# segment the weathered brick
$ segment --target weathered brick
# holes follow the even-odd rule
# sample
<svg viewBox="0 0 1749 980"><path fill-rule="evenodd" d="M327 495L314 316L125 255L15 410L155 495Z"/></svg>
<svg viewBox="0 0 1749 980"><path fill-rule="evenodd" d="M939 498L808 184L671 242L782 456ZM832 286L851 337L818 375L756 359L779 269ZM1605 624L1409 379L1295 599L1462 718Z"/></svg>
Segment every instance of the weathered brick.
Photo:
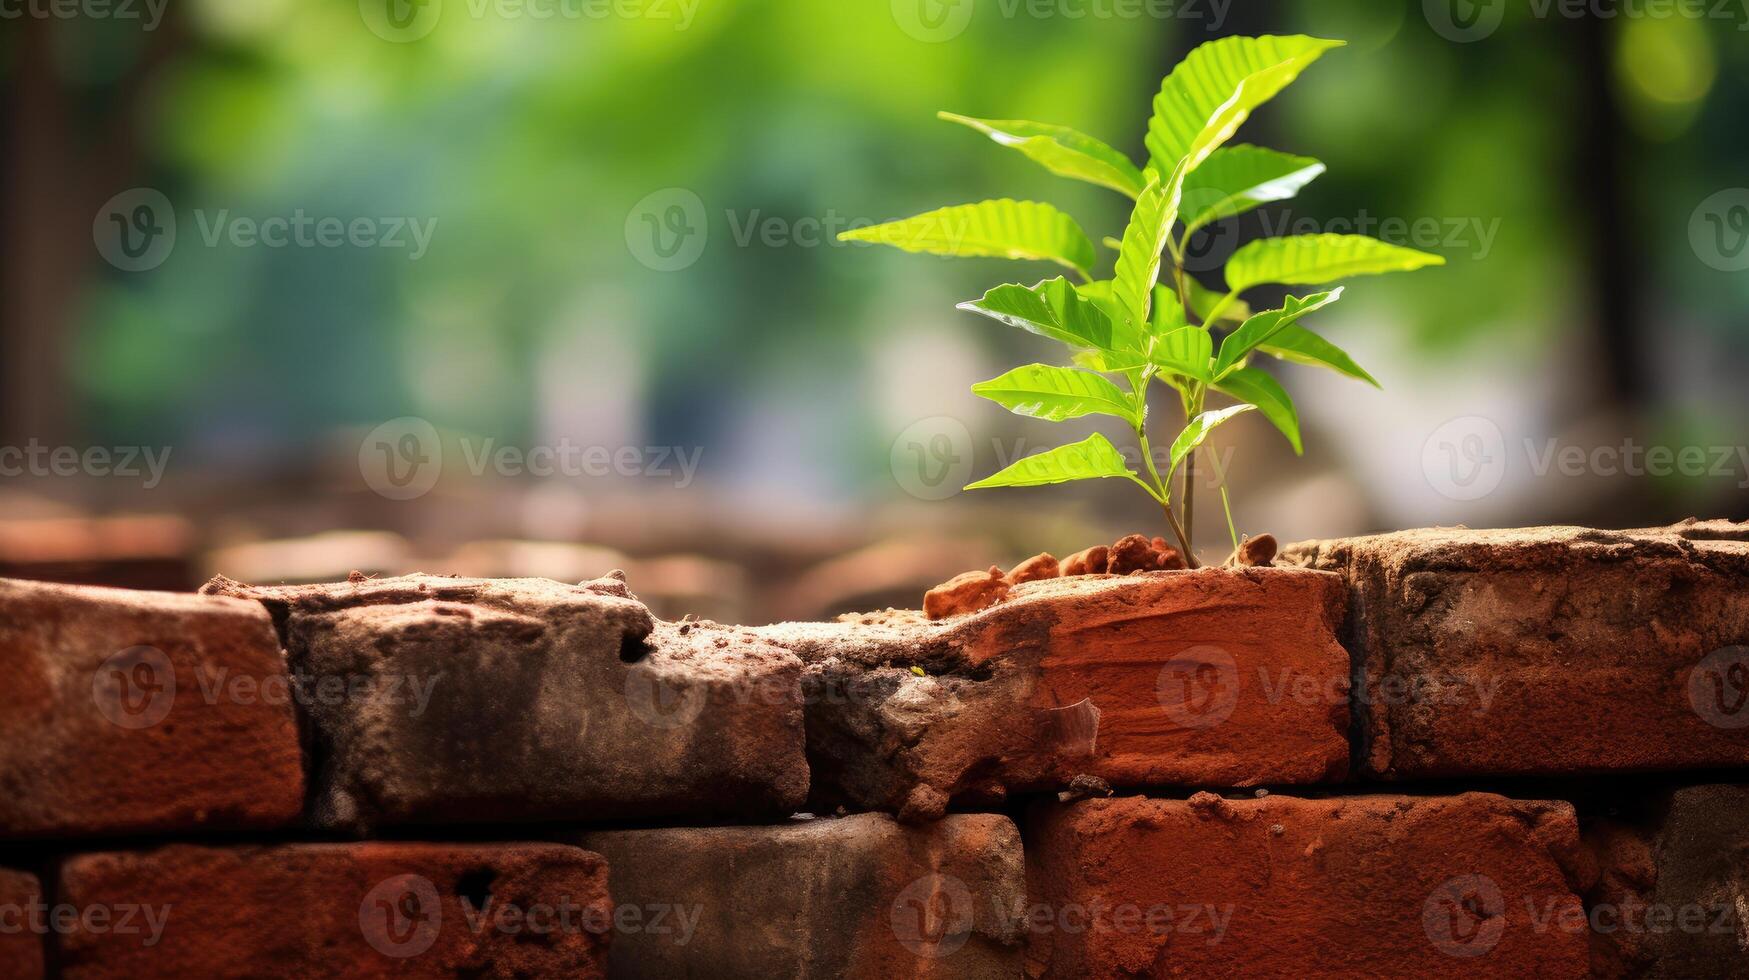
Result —
<svg viewBox="0 0 1749 980"><path fill-rule="evenodd" d="M836 819L814 819L775 826L636 830L590 833L580 843L605 855L612 866L615 896L621 910L637 909L644 928L621 929L616 936L609 976L623 980L680 977L822 980L841 978L1012 978L1020 975L1022 947L1020 912L1026 898L1020 836L1007 816L956 815L923 827L903 827L885 815L865 814Z"/></svg>
<svg viewBox="0 0 1749 980"><path fill-rule="evenodd" d="M13 980L41 980L44 976L44 952L46 921L41 918L41 888L37 877L23 872L0 869L0 976Z"/></svg>
<svg viewBox="0 0 1749 980"><path fill-rule="evenodd" d="M1348 656L1337 641L1343 585L1335 575L1298 569L1254 568L1144 573L1125 577L1087 576L1024 583L1001 603L971 615L931 623L916 613L877 614L822 624L785 624L756 631L807 660L808 748L819 804L898 810L905 819L931 819L951 802L985 806L1018 791L1054 790L1087 776L1118 786L1293 784L1342 779L1348 763Z"/></svg>
<svg viewBox="0 0 1749 980"><path fill-rule="evenodd" d="M1588 940L1579 897L1585 871L1573 809L1565 803L1519 802L1481 793L1429 798L1385 796L1227 800L1202 792L1187 801L1121 798L1041 805L1029 815L1029 974L1051 978L1206 976L1326 977L1347 976L1585 977Z"/></svg>
<svg viewBox="0 0 1749 980"><path fill-rule="evenodd" d="M487 580L419 576L324 585L256 589L217 579L205 590L260 600L279 620L315 745L315 819L325 825L358 829L381 825L576 819L785 816L805 802L807 785L798 658L736 629L660 622L614 578L573 586L541 579Z"/></svg>
<svg viewBox="0 0 1749 980"><path fill-rule="evenodd" d="M1549 774L1741 765L1749 761L1749 605L1749 524L1688 522L1668 528L1617 532L1566 527L1488 531L1434 529L1297 545L1290 560L1347 573L1352 593L1347 642L1364 668L1364 687L1355 693L1363 721L1363 760L1370 773L1389 779L1496 774Z"/></svg>
<svg viewBox="0 0 1749 980"><path fill-rule="evenodd" d="M208 828L256 828L295 821L303 803L302 760L283 659L270 619L258 605L230 599L0 580L0 802L0 837L79 836Z"/></svg>
<svg viewBox="0 0 1749 980"><path fill-rule="evenodd" d="M1604 977L1689 978L1693 980L1749 977L1749 785L1700 785L1660 795L1640 813L1620 819L1597 820L1587 828L1586 841L1595 854L1601 872L1599 885L1587 899L1593 928L1593 976Z"/></svg>
<svg viewBox="0 0 1749 980"><path fill-rule="evenodd" d="M60 970L68 980L151 977L241 978L246 977L603 977L612 921L605 864L599 856L570 846L547 844L372 843L210 848L176 845L152 851L84 854L63 863L58 899L79 910L106 909L115 913L101 929L82 925L58 937ZM136 909L126 930L115 924L128 909Z"/></svg>

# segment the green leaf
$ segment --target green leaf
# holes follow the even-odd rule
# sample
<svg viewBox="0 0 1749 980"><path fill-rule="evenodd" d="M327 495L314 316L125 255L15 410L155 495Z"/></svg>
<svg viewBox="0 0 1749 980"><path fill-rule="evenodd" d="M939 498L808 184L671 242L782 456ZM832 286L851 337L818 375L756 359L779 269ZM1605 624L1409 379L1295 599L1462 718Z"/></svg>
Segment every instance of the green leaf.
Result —
<svg viewBox="0 0 1749 980"><path fill-rule="evenodd" d="M1187 176L1184 191L1185 204L1191 208L1184 216L1185 239L1203 226L1244 213L1266 203L1290 199L1326 169L1322 163L1314 159L1250 145L1238 145L1215 150L1201 166Z"/></svg>
<svg viewBox="0 0 1749 980"><path fill-rule="evenodd" d="M1082 350L1074 353L1070 359L1078 366L1093 372L1115 374L1127 374L1144 368L1147 364L1145 355L1138 351L1116 351Z"/></svg>
<svg viewBox="0 0 1749 980"><path fill-rule="evenodd" d="M971 390L981 397L997 402L1016 414L1051 421L1061 421L1097 414L1112 415L1136 425L1134 403L1118 387L1098 374L1041 364L1033 364L1014 369L994 379L973 385Z"/></svg>
<svg viewBox="0 0 1749 980"><path fill-rule="evenodd" d="M1082 441L1022 459L992 476L966 486L967 490L1009 486L1020 487L1053 484L1086 479L1126 478L1146 487L1130 469L1117 449L1102 434L1096 433Z"/></svg>
<svg viewBox="0 0 1749 980"><path fill-rule="evenodd" d="M958 304L957 308L981 314L1006 324L1080 348L1108 349L1112 347L1112 323L1096 303L1086 298L1062 276L1029 287L1015 284L996 286L978 300Z"/></svg>
<svg viewBox="0 0 1749 980"><path fill-rule="evenodd" d="M1201 326L1186 326L1162 335L1153 350L1152 363L1171 372L1189 377L1206 383L1212 379L1210 364L1213 353L1213 343L1209 332Z"/></svg>
<svg viewBox="0 0 1749 980"><path fill-rule="evenodd" d="M1260 239L1241 247L1230 259L1226 272L1229 288L1238 293L1261 284L1318 285L1356 276L1411 270L1445 264L1442 257L1358 235L1321 234Z"/></svg>
<svg viewBox="0 0 1749 980"><path fill-rule="evenodd" d="M890 245L907 251L959 257L987 257L1054 261L1090 279L1096 253L1090 240L1072 218L1045 203L1004 199L939 209L896 222L850 230L838 235L839 241L864 241Z"/></svg>
<svg viewBox="0 0 1749 980"><path fill-rule="evenodd" d="M1257 409L1257 405L1243 403L1226 408L1202 412L1196 416L1176 438L1170 450L1170 464L1167 474L1168 480L1186 457L1203 444L1215 428L1238 415Z"/></svg>
<svg viewBox="0 0 1749 980"><path fill-rule="evenodd" d="M1306 365L1327 367L1380 388L1379 382L1357 364L1345 351L1306 328L1290 325L1273 336L1269 342L1258 346L1258 350L1281 359Z"/></svg>
<svg viewBox="0 0 1749 980"><path fill-rule="evenodd" d="M1164 80L1155 101L1145 143L1150 154L1149 167L1161 173L1170 173L1181 161L1189 161L1187 172L1194 171L1210 151L1231 137L1254 109L1281 91L1323 53L1345 42L1294 35L1290 36L1226 37L1197 46Z"/></svg>
<svg viewBox="0 0 1749 980"><path fill-rule="evenodd" d="M1193 277L1187 276L1187 290L1192 311L1206 324L1210 313L1212 313L1225 295L1206 288ZM1243 301L1235 299L1227 303L1220 315L1218 322L1208 326L1216 326L1222 323L1241 323L1252 315L1249 305Z"/></svg>
<svg viewBox="0 0 1749 980"><path fill-rule="evenodd" d="M1146 185L1142 173L1125 155L1099 140L1068 127L1021 120L987 120L940 111L939 118L971 127L987 134L997 143L1014 148L1056 175L1084 181L1109 188L1135 199Z"/></svg>
<svg viewBox="0 0 1749 980"><path fill-rule="evenodd" d="M1155 336L1163 336L1188 324L1183 307L1175 290L1170 286L1158 283L1153 290L1153 305L1150 317L1150 332Z"/></svg>
<svg viewBox="0 0 1749 980"><path fill-rule="evenodd" d="M1214 369L1217 377L1232 370L1255 348L1272 340L1280 331L1305 315L1327 306L1340 298L1344 289L1339 288L1301 298L1287 296L1282 309L1263 312L1250 317L1242 326L1224 339Z"/></svg>
<svg viewBox="0 0 1749 980"><path fill-rule="evenodd" d="M1298 416L1290 396L1274 379L1260 369L1245 366L1234 371L1213 385L1216 389L1242 402L1254 404L1287 438L1297 455L1303 452Z"/></svg>
<svg viewBox="0 0 1749 980"><path fill-rule="evenodd" d="M1109 236L1104 236L1101 240L1101 244L1113 251L1121 251L1122 243L1119 239Z"/></svg>
<svg viewBox="0 0 1749 980"><path fill-rule="evenodd" d="M1157 173L1150 171L1148 185L1138 198L1122 240L1120 252L1115 265L1114 295L1131 323L1140 328L1149 323L1150 305L1153 289L1158 281L1164 252L1176 221L1183 176L1182 168L1163 184Z"/></svg>

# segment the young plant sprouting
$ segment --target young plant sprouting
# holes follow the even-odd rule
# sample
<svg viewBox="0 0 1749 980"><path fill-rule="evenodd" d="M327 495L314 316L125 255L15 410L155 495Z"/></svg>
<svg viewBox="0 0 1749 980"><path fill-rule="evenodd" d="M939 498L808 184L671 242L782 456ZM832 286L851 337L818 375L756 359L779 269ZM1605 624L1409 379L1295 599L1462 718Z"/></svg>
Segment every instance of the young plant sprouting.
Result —
<svg viewBox="0 0 1749 980"><path fill-rule="evenodd" d="M1020 415L1057 422L1093 415L1116 416L1130 426L1138 441L1144 473L1133 471L1117 448L1102 434L1032 456L966 488L1035 485L1118 477L1136 483L1160 505L1188 563L1197 566L1190 539L1196 454L1216 427L1241 414L1257 410L1280 430L1298 454L1303 450L1296 408L1279 382L1251 362L1255 353L1331 369L1377 386L1377 382L1347 354L1297 322L1341 297L1341 287L1285 300L1283 308L1253 313L1240 296L1261 285L1316 286L1352 277L1443 265L1443 258L1358 235L1317 234L1258 239L1236 250L1225 267L1225 292L1209 290L1184 270L1184 253L1196 230L1271 202L1289 199L1326 169L1317 160L1250 145L1225 146L1253 110L1277 94L1323 53L1345 42L1297 36L1227 37L1198 46L1163 81L1144 138L1149 162L1140 169L1124 153L1071 128L1020 120L991 120L941 113L941 118L969 126L1020 152L1055 174L1111 188L1136 202L1121 240L1105 239L1118 254L1110 278L1097 278L1095 245L1072 218L1048 204L1004 199L944 208L904 220L843 233L839 239L885 243L911 252L1056 262L1071 273L1031 285L1005 284L959 307L1063 343L1072 349L1073 368L1033 363L972 387L974 392ZM1156 379L1176 390L1186 419L1160 470L1147 435L1147 392ZM1230 536L1239 546L1223 474L1211 454ZM1210 408L1211 391L1234 402L1226 407ZM1174 507L1173 476L1184 471Z"/></svg>

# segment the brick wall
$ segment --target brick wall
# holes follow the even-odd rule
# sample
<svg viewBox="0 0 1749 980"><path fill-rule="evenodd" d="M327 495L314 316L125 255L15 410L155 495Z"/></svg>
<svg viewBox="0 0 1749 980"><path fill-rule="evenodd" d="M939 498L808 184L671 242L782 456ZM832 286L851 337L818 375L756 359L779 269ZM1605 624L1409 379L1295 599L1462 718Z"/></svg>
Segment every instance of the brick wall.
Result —
<svg viewBox="0 0 1749 980"><path fill-rule="evenodd" d="M526 977L1749 976L1749 527L1712 521L1644 531L1428 531L1292 546L1275 566L1064 578L1021 584L990 609L937 621L906 611L759 628L656 619L618 577L582 583L418 577L265 588L217 579L198 596L0 582L0 977Z"/></svg>

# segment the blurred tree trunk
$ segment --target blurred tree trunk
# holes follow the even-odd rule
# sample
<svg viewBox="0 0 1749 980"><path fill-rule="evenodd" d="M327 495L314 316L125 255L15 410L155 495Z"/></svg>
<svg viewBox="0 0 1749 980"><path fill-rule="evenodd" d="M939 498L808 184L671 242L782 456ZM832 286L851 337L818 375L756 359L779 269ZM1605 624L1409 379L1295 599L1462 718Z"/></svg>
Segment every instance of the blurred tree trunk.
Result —
<svg viewBox="0 0 1749 980"><path fill-rule="evenodd" d="M101 263L91 231L96 212L106 199L126 189L136 169L138 116L156 70L180 47L182 22L172 5L157 28L140 42L133 61L94 101L65 77L55 59L69 32L86 29L77 21L31 16L18 19L9 30L4 106L0 106L0 145L6 148L0 167L0 311L0 440L15 446L35 438L47 444L64 444L78 435L69 359L81 285ZM93 101L102 106L95 114L82 110Z"/></svg>
<svg viewBox="0 0 1749 980"><path fill-rule="evenodd" d="M1597 331L1603 389L1595 395L1634 419L1643 413L1649 391L1644 344L1642 279L1646 271L1631 187L1623 175L1630 169L1631 141L1625 128L1610 64L1615 22L1596 17L1585 17L1556 27L1568 36L1573 50L1572 61L1580 75L1580 102L1570 113L1573 153L1566 171L1576 178L1568 184L1576 192L1569 211L1578 217L1588 277L1590 314Z"/></svg>

